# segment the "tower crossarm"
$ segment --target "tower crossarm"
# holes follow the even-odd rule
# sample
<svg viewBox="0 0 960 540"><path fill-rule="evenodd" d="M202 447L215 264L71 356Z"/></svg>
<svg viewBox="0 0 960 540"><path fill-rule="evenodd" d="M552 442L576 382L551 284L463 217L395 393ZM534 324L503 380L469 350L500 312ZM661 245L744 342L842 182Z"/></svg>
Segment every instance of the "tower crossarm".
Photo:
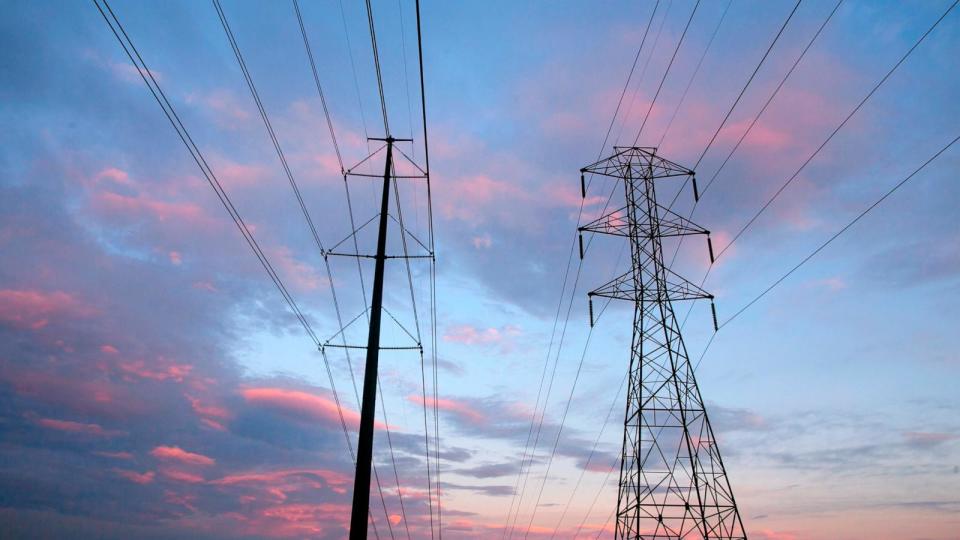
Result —
<svg viewBox="0 0 960 540"><path fill-rule="evenodd" d="M624 206L610 212L578 228L578 232L589 232L627 237L630 233L629 223L626 216L626 212L627 208Z"/></svg>
<svg viewBox="0 0 960 540"><path fill-rule="evenodd" d="M637 233L645 237L653 235L660 237L672 237L702 234L709 235L710 231L658 204L660 219L658 228L654 231L644 224L638 224ZM578 232L588 232L627 237L631 234L626 207L620 207L578 228Z"/></svg>
<svg viewBox="0 0 960 540"><path fill-rule="evenodd" d="M666 281L662 287L651 286L638 288L633 284L637 282L633 275L633 270L616 277L600 287L588 293L588 296L592 296L621 300L652 302L675 301L705 299L713 299L713 296L696 285L668 269L664 269L667 275Z"/></svg>
<svg viewBox="0 0 960 540"><path fill-rule="evenodd" d="M613 155L585 167L581 169L581 174L590 173L620 179L639 176L644 172L656 178L662 178L695 175L694 171L661 157L656 154L657 148L651 147L614 147L615 151Z"/></svg>
<svg viewBox="0 0 960 540"><path fill-rule="evenodd" d="M710 231L694 223L688 219L680 215L661 205L657 204L659 212L659 223L658 232L660 237L665 237L695 235L700 234L709 235ZM641 227L641 232L644 233L648 232Z"/></svg>

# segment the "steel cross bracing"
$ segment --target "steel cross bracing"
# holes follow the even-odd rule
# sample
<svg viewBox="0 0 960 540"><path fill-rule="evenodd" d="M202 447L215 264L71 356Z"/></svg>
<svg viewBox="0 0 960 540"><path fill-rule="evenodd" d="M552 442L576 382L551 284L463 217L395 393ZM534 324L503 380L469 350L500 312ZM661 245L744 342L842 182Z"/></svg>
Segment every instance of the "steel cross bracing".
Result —
<svg viewBox="0 0 960 540"><path fill-rule="evenodd" d="M746 535L671 302L702 298L713 300L712 296L664 266L662 237L702 234L709 238L709 232L656 203L655 183L662 178L678 177L695 179L693 171L656 155L656 148L634 147L615 147L615 155L583 168L580 173L601 174L624 182L625 206L581 227L579 231L624 236L630 240L632 269L590 293L592 325L592 296L629 300L635 303L615 532L617 539L746 539Z"/></svg>

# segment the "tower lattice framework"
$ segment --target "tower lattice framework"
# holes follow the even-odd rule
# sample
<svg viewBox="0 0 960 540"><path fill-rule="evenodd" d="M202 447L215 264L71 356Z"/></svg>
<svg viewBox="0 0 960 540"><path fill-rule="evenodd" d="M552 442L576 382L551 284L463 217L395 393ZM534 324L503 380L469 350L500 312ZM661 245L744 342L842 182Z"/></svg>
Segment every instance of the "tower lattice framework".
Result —
<svg viewBox="0 0 960 540"><path fill-rule="evenodd" d="M693 182L694 197L698 197L694 172L656 155L656 148L616 146L614 155L581 169L582 194L586 195L583 173L608 176L624 183L625 205L581 227L581 257L584 232L628 237L632 259L632 269L589 293L591 321L593 325L592 297L630 300L635 305L625 416L615 535L616 539L746 539L746 535L673 308L674 301L710 298L715 326L716 318L711 295L665 267L662 238L697 234L706 235L712 260L713 256L708 231L657 203L655 184L662 179L690 178Z"/></svg>

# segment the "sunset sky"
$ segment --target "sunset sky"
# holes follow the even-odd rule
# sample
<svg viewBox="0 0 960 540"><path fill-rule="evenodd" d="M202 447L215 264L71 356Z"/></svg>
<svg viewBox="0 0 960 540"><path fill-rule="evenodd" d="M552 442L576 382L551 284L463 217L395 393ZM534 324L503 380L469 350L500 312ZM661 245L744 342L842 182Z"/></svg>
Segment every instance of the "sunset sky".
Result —
<svg viewBox="0 0 960 540"><path fill-rule="evenodd" d="M353 469L323 359L266 275L92 2L11 2L0 20L0 531L2 537L197 538L343 538L349 522ZM421 5L437 272L437 346L442 528L446 538L499 538L517 501L516 538L611 538L625 397L620 391L629 358L632 312L628 303L611 303L590 337L586 293L629 268L620 239L596 238L582 263L572 250L578 218L596 217L614 184L597 180L582 202L578 170L619 145L631 145L649 107L651 112L638 143L692 168L796 2L740 0L720 0L701 1L656 102L651 103L695 4L692 0L661 0L606 148L601 147L654 6L654 2L457 2L424 0ZM749 537L758 540L960 539L960 186L960 146L951 148L716 335L696 372ZM735 243L730 241L953 2L845 0L701 200L693 217L724 252L707 279L721 324L960 133L960 10L954 8ZM328 275L212 4L205 2L116 2L112 7L233 202L322 341L340 339ZM323 244L332 247L351 233L342 178L291 2L223 1L223 7ZM375 459L384 494L370 497L379 538L430 538L420 356L410 351L384 351L379 370L388 419L379 412ZM300 5L345 165L349 168L377 148L364 139L384 136L364 3L303 0ZM390 126L412 160L423 162L415 9L412 0L373 0ZM836 0L804 0L696 170L702 190L836 4ZM386 306L400 323L386 322L383 345L408 345L417 325L429 346L429 272L423 260L410 261L417 319L403 262L388 261ZM365 344L364 300L354 259L331 257L333 283L351 343ZM353 383L362 384L363 354L330 349L327 357L352 438L360 419ZM399 186L406 227L419 239L428 233L424 182L409 179ZM692 309L683 334L695 362L714 333L708 304ZM544 372L549 395L529 477L517 479ZM380 197L377 180L354 179L350 193L358 225L376 215ZM709 264L705 241L684 242L674 269L698 284ZM360 251L374 252L370 226L357 236ZM694 201L688 186L676 200L685 215ZM388 251L402 250L395 222ZM666 181L660 193L671 199L680 186ZM368 296L372 263L362 267ZM383 170L381 154L364 166Z"/></svg>

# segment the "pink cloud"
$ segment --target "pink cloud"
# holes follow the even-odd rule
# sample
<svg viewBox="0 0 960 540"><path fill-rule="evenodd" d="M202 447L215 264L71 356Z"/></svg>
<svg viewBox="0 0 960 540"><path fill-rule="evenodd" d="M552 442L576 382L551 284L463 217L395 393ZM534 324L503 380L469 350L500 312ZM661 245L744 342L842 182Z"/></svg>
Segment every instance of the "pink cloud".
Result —
<svg viewBox="0 0 960 540"><path fill-rule="evenodd" d="M155 477L155 471L149 471L142 473L138 473L134 471L119 469L112 469L119 476L134 483L142 485L152 483Z"/></svg>
<svg viewBox="0 0 960 540"><path fill-rule="evenodd" d="M218 406L205 404L199 399L191 396L186 396L192 408L198 415L212 417L222 419L230 418L230 414L227 409Z"/></svg>
<svg viewBox="0 0 960 540"><path fill-rule="evenodd" d="M522 193L515 184L500 180L496 180L484 175L476 175L464 179L457 182L457 189L462 193L465 198L479 203L489 202L499 197L511 195L518 195Z"/></svg>
<svg viewBox="0 0 960 540"><path fill-rule="evenodd" d="M711 241L713 245L714 252L718 264L720 260L728 260L734 256L738 250L736 244L731 244L733 237L729 232L722 230L715 230L711 232ZM723 256L720 258L720 252L723 251ZM704 255L708 258L709 254Z"/></svg>
<svg viewBox="0 0 960 540"><path fill-rule="evenodd" d="M319 488L326 484L338 493L346 493L348 487L352 486L352 477L341 472L327 469L283 469L271 471L248 471L231 474L210 482L211 484L224 486L248 484L268 487L274 491L270 492L281 500L286 500L285 492L298 486L305 485L313 490Z"/></svg>
<svg viewBox="0 0 960 540"><path fill-rule="evenodd" d="M266 471L258 470L242 471L209 481L208 484L220 488L226 495L235 497L248 509L244 515L245 534L257 536L284 537L314 536L330 527L344 527L350 513L349 504L307 504L299 502L304 494L314 495L324 490L329 490L340 495L346 495L352 486L353 476L334 470L310 468L292 468Z"/></svg>
<svg viewBox="0 0 960 540"><path fill-rule="evenodd" d="M136 67L127 63L110 63L111 71L119 78L127 82L136 83L141 82L142 78ZM162 74L153 70L146 69L143 73L148 73L154 77L158 82L163 80Z"/></svg>
<svg viewBox="0 0 960 540"><path fill-rule="evenodd" d="M618 467L618 464L605 464L600 462L596 460L592 460L583 468L587 471L591 472L606 473L615 468Z"/></svg>
<svg viewBox="0 0 960 540"><path fill-rule="evenodd" d="M483 329L467 324L454 325L447 328L443 336L444 341L469 345L481 345L498 344L518 336L522 333L518 326L510 325L506 325L500 328L496 328L490 327Z"/></svg>
<svg viewBox="0 0 960 540"><path fill-rule="evenodd" d="M780 532L767 529L761 529L761 530L750 531L750 537L760 540L794 540L797 538L795 534L784 532Z"/></svg>
<svg viewBox="0 0 960 540"><path fill-rule="evenodd" d="M240 393L248 403L253 403L302 420L320 420L338 426L340 421L335 401L325 397L299 390L269 387L245 388ZM349 427L355 428L359 425L360 417L359 413L348 408L342 407L343 418ZM377 426L386 427L381 423L377 422Z"/></svg>
<svg viewBox="0 0 960 540"><path fill-rule="evenodd" d="M176 251L169 251L168 255L170 262L175 265L180 265L182 262L182 257L180 253Z"/></svg>
<svg viewBox="0 0 960 540"><path fill-rule="evenodd" d="M552 182L542 187L541 192L544 200L552 202L559 206L575 209L579 209L582 203L586 212L586 208L603 203L607 200L607 196L597 195L593 195L588 192L588 196L584 199L576 181L572 179L564 179Z"/></svg>
<svg viewBox="0 0 960 540"><path fill-rule="evenodd" d="M908 445L919 447L932 447L950 441L960 439L960 435L950 433L934 432L904 432L903 436Z"/></svg>
<svg viewBox="0 0 960 540"><path fill-rule="evenodd" d="M414 395L408 396L408 401L421 405L425 405L432 408L435 405L440 410L455 414L468 421L474 424L483 424L487 422L486 416L467 403L453 399L439 398L435 400L429 396L425 401L422 396Z"/></svg>
<svg viewBox="0 0 960 540"><path fill-rule="evenodd" d="M485 234L483 235L474 237L472 240L472 244L473 244L475 248L480 249L490 248L492 244L492 240L489 234Z"/></svg>
<svg viewBox="0 0 960 540"><path fill-rule="evenodd" d="M249 102L239 100L233 92L223 89L219 89L203 94L191 94L186 97L187 103L198 107L211 115L219 126L228 129L235 129L243 125L250 117L250 112L244 105Z"/></svg>
<svg viewBox="0 0 960 540"><path fill-rule="evenodd" d="M132 460L134 456L130 453L121 451L120 452L102 451L96 451L92 453L99 456L115 459L126 460Z"/></svg>
<svg viewBox="0 0 960 540"><path fill-rule="evenodd" d="M190 465L205 466L210 466L215 464L215 460L207 456L200 454L186 451L176 446L157 446L149 453L160 461L174 461Z"/></svg>
<svg viewBox="0 0 960 540"><path fill-rule="evenodd" d="M319 166L321 173L328 176L336 175L337 176L341 175L341 170L336 155L327 153L313 155L311 159L313 163Z"/></svg>
<svg viewBox="0 0 960 540"><path fill-rule="evenodd" d="M191 396L185 396L190 403L193 410L200 418L201 423L210 428L219 431L226 431L226 428L222 422L231 417L230 412L223 407L215 405L206 404L199 399Z"/></svg>
<svg viewBox="0 0 960 540"><path fill-rule="evenodd" d="M451 180L446 187L452 193L456 193L456 196L441 198L439 207L445 218L462 221L476 225L491 217L488 207L496 202L507 200L518 201L528 200L529 196L514 183L495 179L483 174L480 174Z"/></svg>
<svg viewBox="0 0 960 540"><path fill-rule="evenodd" d="M283 537L314 536L326 528L333 526L344 527L349 515L349 505L339 504L305 504L296 501L302 500L301 494L315 494L326 489L341 495L347 494L352 485L352 477L337 471L321 469L284 469L271 471L250 471L236 473L208 482L235 496L247 509L244 520L246 533L258 536Z"/></svg>
<svg viewBox="0 0 960 540"><path fill-rule="evenodd" d="M276 267L282 272L283 277L293 283L301 290L313 290L322 285L327 285L327 280L319 275L313 266L296 259L290 249L285 246L282 246L272 249L271 260Z"/></svg>
<svg viewBox="0 0 960 540"><path fill-rule="evenodd" d="M198 496L178 493L173 491L168 490L164 492L164 500L168 503L173 505L182 506L194 514L198 513L198 510L194 503L196 502ZM193 477L192 480L196 480L197 477ZM197 483L199 482L193 481L189 483Z"/></svg>
<svg viewBox="0 0 960 540"><path fill-rule="evenodd" d="M100 425L91 423L85 423L47 418L41 418L36 420L37 424L46 428L64 432L91 435L102 437L108 437L116 435L119 432L105 430Z"/></svg>
<svg viewBox="0 0 960 540"><path fill-rule="evenodd" d="M831 277L819 281L819 284L824 287L831 291L835 292L847 288L847 283L842 278L838 277Z"/></svg>
<svg viewBox="0 0 960 540"><path fill-rule="evenodd" d="M147 379L159 381L170 380L181 382L192 372L193 366L185 364L168 363L164 357L158 357L152 366L148 366L143 360L123 361L118 363L116 367L122 372L127 375L143 379Z"/></svg>
<svg viewBox="0 0 960 540"><path fill-rule="evenodd" d="M96 194L93 200L94 208L102 212L120 217L131 218L138 218L144 216L149 216L161 222L169 221L191 226L209 225L212 221L198 204L186 202L169 202L151 198L145 195L129 196L111 192L101 192Z"/></svg>
<svg viewBox="0 0 960 540"><path fill-rule="evenodd" d="M264 179L269 177L269 172L267 167L257 164L242 164L230 161L224 161L216 165L217 175L225 185L232 187L249 187L262 183Z"/></svg>
<svg viewBox="0 0 960 540"><path fill-rule="evenodd" d="M63 317L87 317L96 311L80 303L73 295L60 291L48 292L33 290L22 290L2 289L0 293L0 323L6 323L20 328L38 330L47 326L52 318Z"/></svg>
<svg viewBox="0 0 960 540"><path fill-rule="evenodd" d="M129 185L132 183L127 172L117 168L110 167L99 172L95 177L96 182L105 180L124 185Z"/></svg>
<svg viewBox="0 0 960 540"><path fill-rule="evenodd" d="M12 386L17 393L31 399L84 415L94 415L112 418L124 418L134 414L141 414L148 408L139 395L133 393L127 388L113 384L108 380L85 380L69 375L64 376L30 370L12 369L0 370L0 378Z"/></svg>
<svg viewBox="0 0 960 540"><path fill-rule="evenodd" d="M208 281L197 281L192 284L193 287L197 289L204 290L210 292L217 292L218 290L216 286L212 283Z"/></svg>
<svg viewBox="0 0 960 540"><path fill-rule="evenodd" d="M113 346L108 344L105 344L100 347L101 352L112 355L117 355L119 352L117 348Z"/></svg>
<svg viewBox="0 0 960 540"><path fill-rule="evenodd" d="M747 146L769 151L783 149L793 142L792 136L788 130L775 128L765 121L761 120L755 124L743 141L742 146ZM720 132L718 139L721 143L726 143L730 146L734 145L748 128L754 118L749 118L738 122L727 124Z"/></svg>
<svg viewBox="0 0 960 540"><path fill-rule="evenodd" d="M309 504L300 503L269 507L259 511L253 518L248 520L246 524L246 533L253 536L287 537L295 538L325 536L331 532L345 528L348 524L350 512L349 505L332 503Z"/></svg>
<svg viewBox="0 0 960 540"><path fill-rule="evenodd" d="M163 468L160 472L166 477L172 480L183 483L194 484L204 483L206 481L204 477L198 474L174 468Z"/></svg>

